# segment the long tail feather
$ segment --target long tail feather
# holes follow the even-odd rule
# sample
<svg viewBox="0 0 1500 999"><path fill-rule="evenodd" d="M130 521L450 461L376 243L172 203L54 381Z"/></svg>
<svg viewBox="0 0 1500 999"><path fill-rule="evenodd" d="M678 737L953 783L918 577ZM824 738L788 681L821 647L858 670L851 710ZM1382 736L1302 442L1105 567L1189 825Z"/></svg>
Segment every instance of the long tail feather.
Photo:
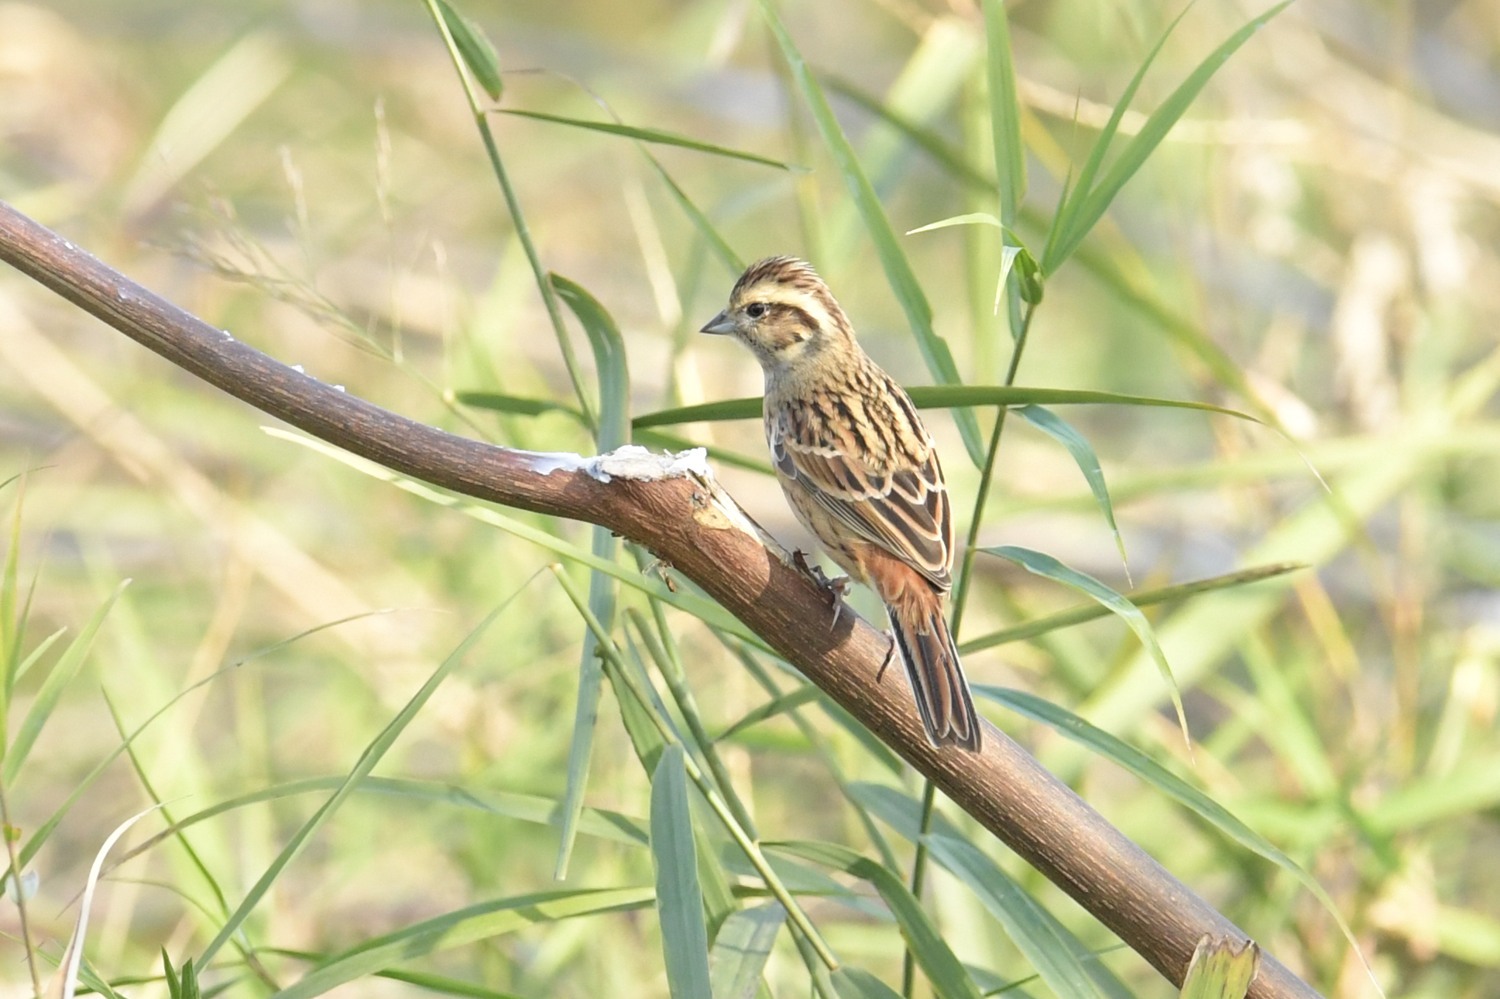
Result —
<svg viewBox="0 0 1500 999"><path fill-rule="evenodd" d="M935 746L954 744L976 752L981 744L980 726L956 648L942 611L942 600L934 598L904 600L886 607L927 738Z"/></svg>

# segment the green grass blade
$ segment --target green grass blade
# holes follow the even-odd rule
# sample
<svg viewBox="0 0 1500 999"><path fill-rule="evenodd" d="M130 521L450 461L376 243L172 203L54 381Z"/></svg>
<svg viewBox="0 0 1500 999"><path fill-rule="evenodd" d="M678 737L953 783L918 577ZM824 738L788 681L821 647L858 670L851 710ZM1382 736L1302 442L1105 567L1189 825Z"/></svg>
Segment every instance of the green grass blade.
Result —
<svg viewBox="0 0 1500 999"><path fill-rule="evenodd" d="M263 432L319 452L373 478L392 483L405 491L431 502L457 509L469 517L496 527L569 561L603 572L631 587L702 620L705 624L742 639L759 648L766 648L762 640L714 602L680 588L675 593L658 581L622 564L596 557L589 551L488 506L469 501L412 479L401 476L375 463L351 454L313 438L267 426Z"/></svg>
<svg viewBox="0 0 1500 999"><path fill-rule="evenodd" d="M1046 408L1032 404L1017 408L1015 412L1029 423L1061 444L1068 450L1084 477L1113 535L1128 581L1129 577L1128 561L1124 542L1117 525L1107 485L1096 453L1087 440L1076 429Z"/></svg>
<svg viewBox="0 0 1500 999"><path fill-rule="evenodd" d="M660 426L688 423L760 418L762 414L762 399L745 397L671 408L637 416L632 422L632 427L637 430Z"/></svg>
<svg viewBox="0 0 1500 999"><path fill-rule="evenodd" d="M710 956L710 994L713 999L754 999L773 945L786 918L785 911L775 904L769 904L736 911L725 920L716 936Z"/></svg>
<svg viewBox="0 0 1500 999"><path fill-rule="evenodd" d="M870 972L860 968L845 965L836 970L831 977L838 999L902 999L901 995Z"/></svg>
<svg viewBox="0 0 1500 999"><path fill-rule="evenodd" d="M172 965L165 948L161 948L161 954L166 982L171 999L180 999L181 984L180 979Z"/></svg>
<svg viewBox="0 0 1500 999"><path fill-rule="evenodd" d="M46 637L33 648L19 663L14 672L16 681L21 680L43 659L50 648L67 633L68 628L62 627Z"/></svg>
<svg viewBox="0 0 1500 999"><path fill-rule="evenodd" d="M1001 260L992 310L997 313L1006 290L1008 277L1014 272L1018 281L1012 286L1015 291L1007 300L1010 307L1010 323L1012 331L1018 336L1024 324L1019 309L1019 300L1035 306L1043 299L1044 281L1039 266L1014 231L995 216L984 212L972 212L939 220L908 231L907 236L951 227L970 225L985 225L1002 230Z"/></svg>
<svg viewBox="0 0 1500 999"><path fill-rule="evenodd" d="M754 869L772 895L782 904L798 931L799 942L807 944L819 963L828 968L836 967L839 962L769 863L757 841L738 822L733 811L711 781L694 760L685 756L685 766L698 791L738 850ZM610 678L623 704L634 698L643 708L650 707L650 716L645 721L657 730L664 746L681 744L654 691L643 677L631 672L613 644L608 642L601 627L558 566L552 566L552 570L578 611L601 640L601 647ZM653 772L661 756L660 752L643 755L643 760Z"/></svg>
<svg viewBox="0 0 1500 999"><path fill-rule="evenodd" d="M1123 768L1194 814L1229 840L1269 861L1285 871L1315 897L1336 922L1352 946L1354 938L1331 897L1314 878L1289 856L1212 799L1127 743L1061 707L1029 693L990 685L974 685L974 693L1005 705L1017 713L1046 725L1059 734Z"/></svg>
<svg viewBox="0 0 1500 999"><path fill-rule="evenodd" d="M1084 195L1064 248L1065 258L1108 208L1120 190L1139 169L1186 111L1201 90L1229 57L1293 0L1284 1L1248 22L1210 54L1147 120L1140 132L1133 137L1096 186Z"/></svg>
<svg viewBox="0 0 1500 999"><path fill-rule="evenodd" d="M885 837L869 814L850 794L849 783L837 755L826 742L817 727L804 718L800 710L795 709L788 713L791 723L825 763L841 794L853 805L856 817L866 833L873 848L879 853L881 862L894 870L899 864ZM731 652L744 666L751 678L774 700L780 700L781 691L750 650L741 643L726 642ZM871 765L887 767L891 774L900 774L904 765L884 744L874 739L875 748L864 757ZM798 689L812 687L798 676L796 681ZM851 720L839 722L858 730L863 728Z"/></svg>
<svg viewBox="0 0 1500 999"><path fill-rule="evenodd" d="M1081 244L1074 252L1079 263L1102 282L1126 304L1138 311L1171 339L1190 351L1209 368L1215 379L1247 399L1255 401L1258 397L1238 364L1194 322L1175 311L1143 278L1142 267L1126 269L1113 254L1117 251L1128 258L1128 248L1120 246L1109 252ZM935 133L923 130L887 112L879 102L849 85L827 80L828 87L907 134L913 145L927 153L939 166L970 187L988 192L996 187L996 180L979 172L965 160L962 152ZM984 217L965 219L970 223L992 220L997 224L999 220L985 213L973 213ZM1274 414L1262 406L1261 419L1275 424ZM1033 261L1038 285L1046 272ZM1059 204L1068 204L1066 189ZM1055 238L1056 224L1049 232L1049 239ZM928 226L911 232L939 227ZM1033 221L1040 221L1033 212Z"/></svg>
<svg viewBox="0 0 1500 999"><path fill-rule="evenodd" d="M464 87L480 138L510 215L515 237L522 247L555 335L559 352L586 424L592 427L595 421L576 356L557 301L521 205L519 196L511 181L492 129L467 74L465 57L438 6L438 0L425 0L428 9L443 38L451 60Z"/></svg>
<svg viewBox="0 0 1500 999"><path fill-rule="evenodd" d="M656 876L656 906L661 925L663 949L670 995L675 999L700 999L712 995L708 958L708 940L694 844L683 749L680 744L668 745L662 754L652 779L651 806L651 847Z"/></svg>
<svg viewBox="0 0 1500 999"><path fill-rule="evenodd" d="M127 751L136 738L184 697L238 667L239 663L222 669L179 691L141 723L113 749L103 757L80 779L74 780L66 798L23 844L17 858L23 869L47 841L58 825L114 760ZM123 859L128 859L142 850L144 846L138 846L125 854ZM148 843L152 842L158 837L153 837Z"/></svg>
<svg viewBox="0 0 1500 999"><path fill-rule="evenodd" d="M650 773L658 773L664 754L675 747L681 760L688 759L684 745L678 738L667 708L652 685L634 644L629 659L621 654L558 565L552 567L554 574L600 643L600 659L615 691L621 719L643 768ZM698 901L700 923L711 913L716 924L733 911L737 904L723 870L714 862L712 845L703 829L689 823L689 831L695 843L701 841L694 893ZM748 814L729 788L715 795L708 771L728 778L712 754L712 747L707 747L706 759L692 759L694 778L711 806L730 828ZM690 735L701 732L689 706L684 711ZM690 995L698 987L691 983L692 973L688 972L689 985L685 989ZM652 649L663 659L669 659L664 649ZM630 612L639 625L643 620L637 611ZM706 962L706 925L705 921L704 958ZM662 620L659 605L652 608ZM749 836L740 836L741 842L749 843Z"/></svg>
<svg viewBox="0 0 1500 999"><path fill-rule="evenodd" d="M586 629L580 651L578 691L569 748L565 794L562 810L562 826L554 872L554 879L564 880L567 875L587 788L603 683L603 670L600 649L608 634L598 635ZM588 605L596 618L602 610L612 622L615 607L614 592L605 574L596 571L591 573ZM617 545L611 533L599 526L591 530L594 556L605 561L613 560Z"/></svg>
<svg viewBox="0 0 1500 999"><path fill-rule="evenodd" d="M1391 790L1364 811L1364 824L1372 833L1384 837L1413 833L1426 827L1459 820L1464 817L1500 809L1500 752L1479 752L1466 757L1446 773L1427 773L1422 781Z"/></svg>
<svg viewBox="0 0 1500 999"><path fill-rule="evenodd" d="M1208 56L1148 118L1141 130L1133 137L1095 186L1093 180L1125 109L1145 72L1182 15L1172 23L1145 60L1115 110L1108 127L1096 142L1095 150L1073 194L1064 225L1064 212L1059 212L1058 227L1061 231L1055 243L1049 241L1042 268L1049 274L1071 254L1108 208L1120 190L1139 169L1186 111L1201 90L1230 57L1262 27L1293 1L1284 0L1246 23Z"/></svg>
<svg viewBox="0 0 1500 999"><path fill-rule="evenodd" d="M648 143L658 142L751 161L797 173L805 173L807 168L664 132L633 128L625 124L607 102L584 86L583 91L614 120L608 123L559 117L542 113L506 109L505 113L594 129L636 138L635 147L656 173L674 199L731 274L736 276L744 270L744 264L707 216L686 193L648 148Z"/></svg>
<svg viewBox="0 0 1500 999"><path fill-rule="evenodd" d="M779 160L710 143L666 131L632 126L620 123L581 119L541 112L516 109L497 109L499 113L635 139L647 143L677 147L793 172L802 171L806 168Z"/></svg>
<svg viewBox="0 0 1500 999"><path fill-rule="evenodd" d="M548 567L584 622L601 668L614 688L623 723L639 759L648 772L653 772L663 750L668 742L667 734L671 729L666 710L655 690L640 669L632 670L607 629L594 613L590 604L559 563ZM573 790L569 787L570 802Z"/></svg>
<svg viewBox="0 0 1500 999"><path fill-rule="evenodd" d="M1030 572L1074 588L1100 603L1127 624L1150 654L1168 688L1189 752L1192 745L1180 692L1162 649L1149 622L1137 606L1117 591L1091 576L1071 568L1050 555L1017 546L999 546L980 550L1017 563Z"/></svg>
<svg viewBox="0 0 1500 999"><path fill-rule="evenodd" d="M932 815L930 829L924 829L924 806L916 797L887 785L866 782L854 785L849 789L854 798L882 821L910 842L917 843L925 837L940 836L951 842L968 843L961 830L941 813ZM1092 982L1092 987L1077 994L1092 995L1101 992L1113 999L1128 999L1132 994L1109 969L1096 960L1097 955L1048 912L1033 902L1025 911L1029 925L1025 928L1051 947L1060 941L1066 956L1048 954L1046 958L1038 957L1037 961L1055 958L1070 966L1081 966ZM949 855L933 853L934 859L975 891L974 880L961 865L948 863ZM1057 995L1073 995L1070 991Z"/></svg>
<svg viewBox="0 0 1500 999"><path fill-rule="evenodd" d="M910 230L905 234L910 235L923 233L956 226L980 224L1002 229L1005 227L998 217L986 212L973 212L945 218Z"/></svg>
<svg viewBox="0 0 1500 999"><path fill-rule="evenodd" d="M704 722L702 713L687 678L680 650L673 635L673 626L662 605L653 602L650 621L637 609L627 610L627 622L634 624L644 655L640 655L642 684L650 685L645 670L646 655L657 669L684 724L683 739L705 776L709 777L740 825L753 838L758 837L750 811L739 797L731 774ZM729 896L727 883L721 895L715 878L716 870L706 866L700 871L711 926L715 926L737 906ZM636 560L644 572L649 569L650 559L646 552L635 551Z"/></svg>
<svg viewBox="0 0 1500 999"><path fill-rule="evenodd" d="M439 916L365 942L318 967L291 986L274 994L273 999L313 999L343 984L412 959L480 941L571 918L615 912L637 910L650 905L654 893L648 888L612 888L545 891L481 903Z"/></svg>
<svg viewBox="0 0 1500 999"><path fill-rule="evenodd" d="M123 721L115 702L106 694L105 703L138 782L169 824L173 822L172 814L154 786L146 769L141 763L133 741L127 735ZM177 833L175 837L190 869L198 874L204 885L211 893L216 904L212 910L212 918L222 918L228 914L229 906L226 895L215 874L185 834Z"/></svg>
<svg viewBox="0 0 1500 999"><path fill-rule="evenodd" d="M1251 631L1241 641L1242 659L1254 692L1251 703L1236 713L1247 720L1257 716L1264 722L1258 726L1260 737L1286 770L1290 786L1297 786L1307 798L1318 800L1338 799L1343 796L1342 781L1330 752L1332 748L1320 733L1314 716L1320 705L1308 702L1298 694L1306 679L1301 669L1287 670L1283 661L1261 632Z"/></svg>
<svg viewBox="0 0 1500 999"><path fill-rule="evenodd" d="M1254 941L1232 941L1204 936L1195 949L1180 993L1181 999L1244 999L1258 967L1259 949Z"/></svg>
<svg viewBox="0 0 1500 999"><path fill-rule="evenodd" d="M983 57L983 38L966 19L939 15L915 31L914 43L882 77L883 83L878 100L895 117L939 127L947 123L954 105L973 89L975 72ZM866 228L857 205L846 197L820 208L815 184L802 185L798 208L810 252L819 260L849 260ZM878 121L867 124L851 116L848 135L857 150L861 170L881 197L910 185L911 144L907 135L900 129L883 127ZM802 114L804 138L798 145L798 155L810 161L814 125L810 114ZM793 99L799 90L787 64L781 63L783 87ZM815 69L825 59L826 47L817 49L810 60ZM791 106L799 113L807 106L796 99ZM789 4L779 3L778 8L793 9Z"/></svg>
<svg viewBox="0 0 1500 999"><path fill-rule="evenodd" d="M994 861L964 840L941 834L932 834L924 838L934 858L952 873L975 894L1042 979L1056 995L1086 999L1099 996L1099 992L1075 949L1076 941L1064 933L1025 890L1002 871Z"/></svg>
<svg viewBox="0 0 1500 999"><path fill-rule="evenodd" d="M647 773L653 772L669 742L662 730L664 726L670 728L669 716L654 687L647 682L643 670L631 669L637 682L622 689L617 677L610 677L615 690L620 719L638 759ZM625 666L621 656L621 669L631 668Z"/></svg>
<svg viewBox="0 0 1500 999"><path fill-rule="evenodd" d="M1208 56L1147 120L1143 127L1129 142L1095 188L1089 191L1081 207L1077 224L1086 232L1104 212L1122 187L1138 170L1183 115L1202 89L1235 52L1267 23L1289 5L1293 0L1285 0L1246 23Z"/></svg>
<svg viewBox="0 0 1500 999"><path fill-rule="evenodd" d="M1250 584L1306 568L1302 563L1277 563L1271 565L1252 568L1197 581L1130 593L1128 598L1138 607L1181 601L1195 595ZM1092 603L1004 629L960 643L959 649L964 655L1007 643L1028 640L1058 629L1074 626L1110 614L1108 609L1096 603Z"/></svg>
<svg viewBox="0 0 1500 999"><path fill-rule="evenodd" d="M888 919L888 912L878 903L870 900L868 894L849 887L816 867L771 852L767 857L770 865L788 890L802 896L832 899L865 916L881 921ZM720 858L726 870L736 876L750 879L757 876L756 870L742 852L734 849L729 843L720 846Z"/></svg>
<svg viewBox="0 0 1500 999"><path fill-rule="evenodd" d="M0 488L18 482L18 494L10 526L10 541L3 570L0 574L0 658L0 669L4 670L0 678L0 752L8 743L8 722L11 697L22 668L21 648L25 629L26 614L19 607L19 562L21 546L21 526L25 495L25 478L18 475L7 479Z"/></svg>
<svg viewBox="0 0 1500 999"><path fill-rule="evenodd" d="M1244 554L1251 561L1294 559L1318 566L1327 564L1352 545L1368 542L1360 525L1413 485L1430 465L1429 450L1406 446L1387 432L1388 446L1374 459L1349 464L1334 481L1338 504L1318 496L1286 512ZM1244 635L1263 626L1285 607L1287 586L1275 585L1229 594L1212 594L1181 609L1161 629L1175 650L1176 672L1190 681L1202 677L1240 649ZM1161 697L1158 684L1143 683L1156 668L1147 656L1139 656L1091 690L1084 713L1097 723L1109 728L1125 728L1137 724ZM1417 418L1435 416L1451 434L1446 415L1428 409Z"/></svg>
<svg viewBox="0 0 1500 999"><path fill-rule="evenodd" d="M540 825L559 827L561 801L550 797L495 790L478 790L446 784L406 779L370 777L361 784L360 792L392 795L418 803L439 803ZM624 846L646 847L649 840L648 828L643 821L620 812L594 807L585 807L579 831L591 836ZM304 783L321 782L325 785L337 778L321 778L286 786L289 790Z"/></svg>
<svg viewBox="0 0 1500 999"><path fill-rule="evenodd" d="M710 219L687 194L656 158L643 147L638 147L656 172L677 204L692 223L695 229L705 240L727 272L736 276L745 269L745 264Z"/></svg>
<svg viewBox="0 0 1500 999"><path fill-rule="evenodd" d="M724 731L719 737L719 741L730 739L737 734L762 722L818 700L821 692L818 688L810 684L805 684L764 704L746 714Z"/></svg>
<svg viewBox="0 0 1500 999"><path fill-rule="evenodd" d="M1089 156L1078 176L1065 185L1043 255L1042 267L1049 275L1068 257L1094 223L1081 224L1082 206L1093 186L1126 111L1145 76L1167 39L1190 8L1190 3L1171 22L1142 61L1113 109L1110 117L1091 148ZM1069 244L1066 249L1059 248L1065 243Z"/></svg>
<svg viewBox="0 0 1500 999"><path fill-rule="evenodd" d="M553 412L564 413L583 423L582 413L575 407L552 400L527 398L486 391L462 391L455 394L456 401L464 405L500 413L525 416L535 416Z"/></svg>
<svg viewBox="0 0 1500 999"><path fill-rule="evenodd" d="M132 999L128 996L123 996L112 988L108 982L97 972L89 961L85 958L77 977L78 983L84 986L104 999ZM73 999L73 997L64 993L53 992L54 997L60 995L62 999ZM51 995L46 999L52 999Z"/></svg>
<svg viewBox="0 0 1500 999"><path fill-rule="evenodd" d="M888 281L905 313L930 373L939 383L951 385L961 383L949 346L933 329L931 308L876 194L819 85L769 0L761 0L760 7L822 136L839 169L849 193L873 241ZM960 411L954 415L964 443L976 467L983 467L985 451L976 416Z"/></svg>
<svg viewBox="0 0 1500 999"><path fill-rule="evenodd" d="M739 910L740 903L726 868L718 862L717 848L722 839L705 823L697 823L692 827L698 863L698 876L708 937L711 942L716 942L718 934L729 917ZM712 970L712 953L706 956Z"/></svg>
<svg viewBox="0 0 1500 999"><path fill-rule="evenodd" d="M596 635L586 629L580 648L578 695L569 751L563 823L554 875L559 880L566 878L587 785L603 680L599 646L614 626L617 601L616 584L611 575L595 569L590 572L588 607L606 634ZM600 302L579 285L554 273L548 278L559 300L568 306L583 327L592 349L599 383L598 418L594 444L601 452L615 449L629 440L629 377L625 343L616 323ZM614 563L620 546L612 532L596 525L591 531L591 553L601 561Z"/></svg>
<svg viewBox="0 0 1500 999"><path fill-rule="evenodd" d="M595 436L595 443L601 452L614 449L628 442L629 375L625 344L617 324L601 303L578 284L557 274L549 274L548 278L557 296L575 315L584 329L594 355L599 381L599 424Z"/></svg>
<svg viewBox="0 0 1500 999"><path fill-rule="evenodd" d="M1112 392L991 385L942 385L910 387L907 391L918 409L954 407L1103 404L1184 409L1229 416L1264 425L1264 421L1238 410L1190 400L1177 400ZM738 398L662 410L637 416L631 424L636 429L685 423L757 418L761 417L761 398Z"/></svg>
<svg viewBox="0 0 1500 999"><path fill-rule="evenodd" d="M1255 405L1261 421L1278 426L1274 412L1262 403L1239 362L1205 331L1202 324L1185 316L1157 290L1139 266L1125 267L1121 259L1131 256L1123 247L1112 253L1095 246L1081 245L1076 252L1076 262L1107 287L1119 302L1136 311L1167 338L1192 353L1212 374L1214 380Z"/></svg>
<svg viewBox="0 0 1500 999"><path fill-rule="evenodd" d="M445 0L435 0L443 24L465 65L491 99L498 101L503 93L503 83L497 54L491 42L480 27L458 12Z"/></svg>
<svg viewBox="0 0 1500 999"><path fill-rule="evenodd" d="M130 581L124 579L94 612L75 638L70 642L40 686L29 710L16 731L13 742L4 748L3 780L6 788L14 785L25 761L45 725L56 709L65 689L77 675L106 616Z"/></svg>
<svg viewBox="0 0 1500 999"><path fill-rule="evenodd" d="M930 981L936 993L949 999L979 999L979 992L971 977L944 940L934 924L899 876L877 863L842 845L826 842L784 841L766 844L767 848L837 869L868 882L877 890L897 923L908 946Z"/></svg>
<svg viewBox="0 0 1500 999"><path fill-rule="evenodd" d="M466 999L531 999L533 997L512 991L482 987L470 981L429 973L387 969L376 974L380 978L414 985L432 994L462 997Z"/></svg>
<svg viewBox="0 0 1500 999"><path fill-rule="evenodd" d="M1021 136L1021 108L1016 87L1016 77L1005 9L1002 0L984 0L982 6L986 30L989 103L1001 218L1004 226L1016 226L1018 209L1026 189L1024 148Z"/></svg>
<svg viewBox="0 0 1500 999"><path fill-rule="evenodd" d="M919 799L903 790L885 784L863 781L850 785L851 796L872 814L909 842L915 844L927 833L922 829L923 809ZM961 833L943 813L936 812L931 815L931 829L957 836Z"/></svg>
<svg viewBox="0 0 1500 999"><path fill-rule="evenodd" d="M995 179L985 174L967 159L963 151L951 143L939 132L915 122L892 110L883 102L857 86L844 80L821 75L820 79L824 87L886 123L907 139L910 143L923 151L944 169L969 185L989 190L995 186Z"/></svg>
<svg viewBox="0 0 1500 999"><path fill-rule="evenodd" d="M161 952L164 975L170 999L202 999L202 993L191 957L186 960L180 973L172 965L166 950L162 947Z"/></svg>
<svg viewBox="0 0 1500 999"><path fill-rule="evenodd" d="M511 792L471 790L450 785L413 780L370 776L354 789L356 793L393 796L412 808L441 805L560 829L560 800ZM304 778L237 795L175 821L170 827L138 844L120 858L119 864L147 851L181 831L214 818L252 805L303 795L337 790L346 780L347 775ZM646 848L650 837L645 821L605 809L585 808L580 832L622 846Z"/></svg>
<svg viewBox="0 0 1500 999"><path fill-rule="evenodd" d="M369 774L425 704L441 683L464 659L486 630L514 599L513 594L487 615L435 671L395 717L365 748L354 767L330 797L302 824L268 867L199 957L199 967L207 966L218 951L235 934L278 877L299 853L309 839L344 802L354 790Z"/></svg>
<svg viewBox="0 0 1500 999"><path fill-rule="evenodd" d="M934 408L947 406L1112 404L1159 408L1184 409L1229 416L1256 423L1264 423L1254 416L1228 408L1206 403L1101 391L1040 388L1017 386L928 386L911 389L914 404L921 408Z"/></svg>

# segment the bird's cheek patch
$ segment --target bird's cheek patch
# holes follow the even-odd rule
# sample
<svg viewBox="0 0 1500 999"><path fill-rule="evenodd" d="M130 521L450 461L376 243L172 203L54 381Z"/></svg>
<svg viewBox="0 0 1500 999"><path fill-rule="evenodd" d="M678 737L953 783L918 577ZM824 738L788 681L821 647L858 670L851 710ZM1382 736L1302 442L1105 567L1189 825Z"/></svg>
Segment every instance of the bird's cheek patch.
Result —
<svg viewBox="0 0 1500 999"><path fill-rule="evenodd" d="M765 331L764 341L767 347L773 352L784 358L792 357L798 354L806 338L802 330L794 326L775 326Z"/></svg>

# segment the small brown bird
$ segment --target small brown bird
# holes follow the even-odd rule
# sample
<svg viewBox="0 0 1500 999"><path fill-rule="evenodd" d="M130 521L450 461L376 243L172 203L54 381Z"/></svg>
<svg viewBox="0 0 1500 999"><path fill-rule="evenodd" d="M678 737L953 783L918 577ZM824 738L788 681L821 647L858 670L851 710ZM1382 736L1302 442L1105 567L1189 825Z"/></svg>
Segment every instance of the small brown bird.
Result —
<svg viewBox="0 0 1500 999"><path fill-rule="evenodd" d="M978 751L982 733L944 612L954 556L954 532L949 499L933 442L904 389L863 352L843 311L811 265L786 256L762 260L748 268L733 287L728 306L701 329L704 333L732 335L754 352L765 373L764 425L776 474L794 513L852 578L873 587L885 605L928 739L935 747L950 743Z"/></svg>

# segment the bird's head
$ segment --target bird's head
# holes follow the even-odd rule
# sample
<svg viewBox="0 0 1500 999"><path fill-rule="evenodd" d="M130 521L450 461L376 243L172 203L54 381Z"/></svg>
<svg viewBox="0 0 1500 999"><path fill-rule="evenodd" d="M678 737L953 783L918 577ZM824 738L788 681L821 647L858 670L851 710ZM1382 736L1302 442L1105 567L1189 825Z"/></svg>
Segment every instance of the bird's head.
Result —
<svg viewBox="0 0 1500 999"><path fill-rule="evenodd" d="M851 325L824 282L810 265L796 258L781 256L762 260L750 266L734 285L727 307L701 329L703 333L732 335L751 349L768 374L795 368L826 352L854 344Z"/></svg>

